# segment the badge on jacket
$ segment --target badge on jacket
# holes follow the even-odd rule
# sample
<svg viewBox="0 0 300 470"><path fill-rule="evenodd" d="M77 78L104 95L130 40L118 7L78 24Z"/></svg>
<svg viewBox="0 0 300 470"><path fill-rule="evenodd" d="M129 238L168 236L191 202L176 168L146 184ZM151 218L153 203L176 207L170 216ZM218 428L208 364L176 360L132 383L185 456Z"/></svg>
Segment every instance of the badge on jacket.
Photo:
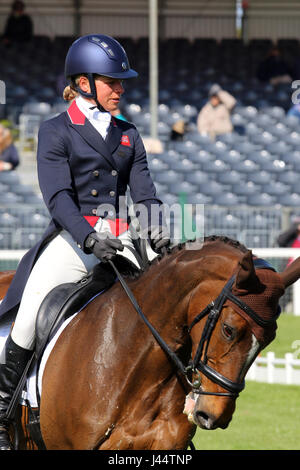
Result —
<svg viewBox="0 0 300 470"><path fill-rule="evenodd" d="M128 135L123 135L121 139L121 145L128 146L130 146L130 143Z"/></svg>

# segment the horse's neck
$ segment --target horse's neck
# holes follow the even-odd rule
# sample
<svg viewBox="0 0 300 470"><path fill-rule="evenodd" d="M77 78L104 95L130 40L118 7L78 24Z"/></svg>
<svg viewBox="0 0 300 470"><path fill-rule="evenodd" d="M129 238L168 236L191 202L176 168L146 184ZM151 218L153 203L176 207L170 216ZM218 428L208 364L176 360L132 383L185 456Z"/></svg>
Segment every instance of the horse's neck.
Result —
<svg viewBox="0 0 300 470"><path fill-rule="evenodd" d="M201 284L204 285L207 280L227 280L231 275L235 265L242 253L232 247L218 243L209 243L203 245L201 249L183 249L170 255L166 255L161 261L155 263L150 267L148 272L141 276L140 281L137 286L137 292L146 288L147 294L147 305L151 302L153 310L160 316L165 315L169 318L174 316L176 311L178 317L183 319L190 296L194 289L201 288Z"/></svg>
<svg viewBox="0 0 300 470"><path fill-rule="evenodd" d="M170 341L179 344L183 341L183 329L187 323L188 297L190 286L187 277L188 270L185 262L181 263L179 260L180 253L172 254L164 256L160 261L154 261L144 274L131 285L133 292L144 314L166 341Z"/></svg>
<svg viewBox="0 0 300 470"><path fill-rule="evenodd" d="M166 322L170 323L175 322L177 326L186 324L186 317L189 298L192 291L205 279L207 270L205 266L205 259L208 254L212 259L211 249L204 246L199 250L188 250L184 249L165 256L159 261L155 261L149 268L140 278L139 280L134 282L134 291L141 303L142 309L161 325Z"/></svg>
<svg viewBox="0 0 300 470"><path fill-rule="evenodd" d="M233 261L238 258L239 252L229 247L220 248L219 244L204 244L202 248L197 250L183 249L164 256L160 261L155 261L139 279L132 281L131 287L140 307L147 318L164 338L179 347L187 340L187 326L190 320L188 317L190 300L195 291L203 293L203 302L207 300L206 281L225 280L229 277L234 265ZM210 282L216 291L219 287L221 282ZM132 322L135 315L138 319L138 314L132 310Z"/></svg>

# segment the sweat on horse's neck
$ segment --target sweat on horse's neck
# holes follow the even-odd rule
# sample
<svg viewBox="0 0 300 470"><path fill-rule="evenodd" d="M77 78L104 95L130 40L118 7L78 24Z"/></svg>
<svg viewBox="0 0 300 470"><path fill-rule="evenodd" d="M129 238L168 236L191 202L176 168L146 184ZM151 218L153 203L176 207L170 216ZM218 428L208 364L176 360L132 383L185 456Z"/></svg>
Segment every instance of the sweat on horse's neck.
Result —
<svg viewBox="0 0 300 470"><path fill-rule="evenodd" d="M187 249L185 244L182 249L175 248L168 254L163 256L160 261L154 260L146 272L141 277L142 282L151 279L151 282L163 282L165 288L173 288L179 286L179 294L189 290L191 284L199 283L203 276L226 280L231 274L235 266L237 260L242 256L244 247L238 244L234 245L230 243L218 239L213 238L211 242L210 237L207 242L203 244L200 249L193 249L193 244L189 244ZM176 291L172 293L176 296Z"/></svg>
<svg viewBox="0 0 300 470"><path fill-rule="evenodd" d="M203 245L201 249L196 250L188 249L174 250L170 253L162 257L160 261L153 262L146 272L132 283L133 291L143 311L149 320L155 322L153 323L161 333L165 328L174 335L177 331L178 338L183 338L179 328L188 324L187 312L190 298L194 291L203 285L203 291L205 295L205 282L210 281L215 281L217 290L219 285L218 281L226 281L232 273L242 253L237 247L226 244L217 240ZM172 330L167 327L170 323L174 326Z"/></svg>

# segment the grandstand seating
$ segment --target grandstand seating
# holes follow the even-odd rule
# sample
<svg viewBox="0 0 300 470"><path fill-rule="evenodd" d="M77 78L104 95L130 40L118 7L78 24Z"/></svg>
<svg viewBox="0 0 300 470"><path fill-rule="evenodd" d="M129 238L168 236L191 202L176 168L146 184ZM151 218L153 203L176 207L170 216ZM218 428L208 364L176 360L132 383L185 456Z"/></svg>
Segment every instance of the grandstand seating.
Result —
<svg viewBox="0 0 300 470"><path fill-rule="evenodd" d="M300 121L294 116L287 116L286 112L291 105L291 85L272 85L259 82L255 76L257 65L272 42L268 40L253 40L246 44L239 40L224 40L219 43L213 39L196 39L192 43L185 39L173 38L159 42L160 81L159 85L158 134L164 145L164 151L159 155L149 155L149 168L157 187L158 194L164 202L171 205L177 201L179 192L185 192L188 203L206 204L206 234L218 230L240 238L244 232L243 241L258 246L269 246L280 229L281 217L280 208L289 207L293 213L297 210L300 200L298 173L300 166ZM8 48L0 44L1 61L6 65L1 70L1 79L6 82L7 100L5 116L11 119L20 131L20 149L32 138L35 145L37 130L41 122L65 110L67 106L60 96L58 80L63 71L65 54L74 37L58 37L53 40L40 35L24 46L21 57L16 46ZM14 171L5 174L0 172L0 248L30 248L48 224L49 216L40 198L30 188L21 184L18 173ZM134 41L129 38L121 38L131 60L131 65L139 71L140 78L126 82L123 111L126 117L136 125L143 136L150 132L150 122L148 78L149 74L147 55L149 47L147 37ZM216 81L238 99L232 117L234 133L219 136L215 142L197 132L196 123L197 114L206 101L209 88ZM184 119L189 126L182 142L170 141L171 127L179 119ZM289 55L291 47L299 46L297 39L293 42L281 40L279 44L283 54ZM246 219L245 211L237 212L240 205L248 206L252 219ZM263 216L267 207L269 216ZM220 209L225 206L226 212Z"/></svg>

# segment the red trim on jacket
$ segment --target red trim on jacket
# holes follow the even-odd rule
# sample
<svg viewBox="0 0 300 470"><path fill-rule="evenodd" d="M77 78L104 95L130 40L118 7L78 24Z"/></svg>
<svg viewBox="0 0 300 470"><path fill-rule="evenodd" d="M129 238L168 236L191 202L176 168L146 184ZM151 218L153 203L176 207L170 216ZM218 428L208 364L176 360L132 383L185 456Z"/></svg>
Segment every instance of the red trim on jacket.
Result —
<svg viewBox="0 0 300 470"><path fill-rule="evenodd" d="M126 220L124 219L117 219L113 220L107 219L109 223L112 234L116 236L117 237L128 230L128 224ZM98 221L99 217L95 216L84 216L84 217L92 227L94 227Z"/></svg>
<svg viewBox="0 0 300 470"><path fill-rule="evenodd" d="M78 107L76 102L74 99L67 111L67 112L72 123L78 125L84 125L85 123L86 117L81 111Z"/></svg>

